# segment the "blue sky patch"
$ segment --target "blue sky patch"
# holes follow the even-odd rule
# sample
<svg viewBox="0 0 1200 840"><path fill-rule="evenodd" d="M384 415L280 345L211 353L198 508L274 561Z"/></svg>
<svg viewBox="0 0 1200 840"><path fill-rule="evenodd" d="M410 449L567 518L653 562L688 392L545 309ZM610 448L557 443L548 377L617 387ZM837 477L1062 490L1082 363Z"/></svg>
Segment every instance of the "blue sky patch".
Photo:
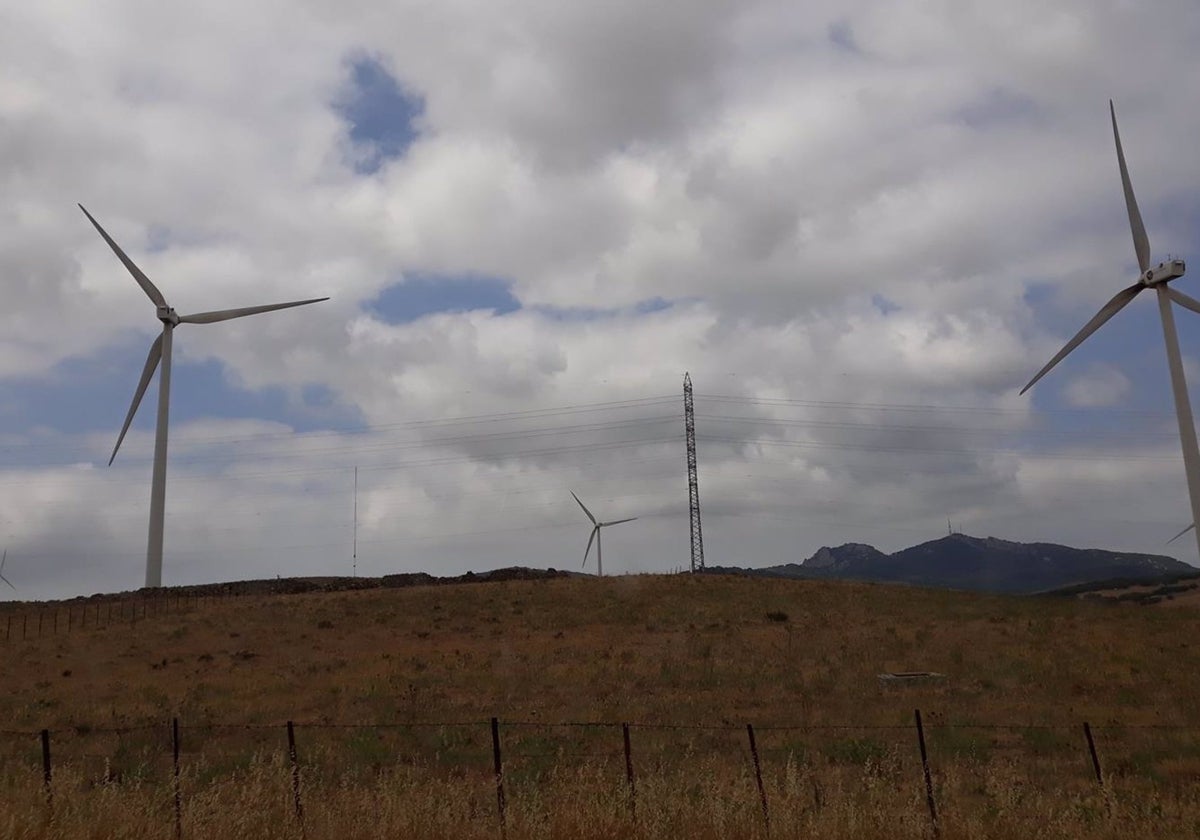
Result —
<svg viewBox="0 0 1200 840"><path fill-rule="evenodd" d="M147 230L146 251L149 253L156 253L166 251L170 245L172 240L172 233L169 227L152 223Z"/></svg>
<svg viewBox="0 0 1200 840"><path fill-rule="evenodd" d="M882 314L886 316L898 311L902 308L893 301L881 294L876 293L872 295L871 300L872 305Z"/></svg>
<svg viewBox="0 0 1200 840"><path fill-rule="evenodd" d="M1070 409L1064 392L1071 381L1087 373L1098 363L1120 369L1131 382L1131 391L1120 409L1173 414L1173 401L1160 320L1154 294L1148 291L1141 294L1085 341L1034 386L1030 393L1039 409ZM1177 306L1175 312L1181 348L1185 358L1197 358L1200 353L1200 317ZM1080 416L1042 415L1042 423L1067 432L1080 421L1089 425L1104 421L1103 410L1082 409ZM1064 345L1095 312L1077 309L1075 318L1069 321L1056 317L1054 333ZM1039 360L1016 387L1021 387L1049 358ZM1104 302L1104 295L1098 295L1088 304L1097 310ZM1131 424L1129 436L1136 439L1138 422L1124 417ZM1189 382L1189 390L1195 395L1200 382ZM1113 293L1121 287L1114 283Z"/></svg>
<svg viewBox="0 0 1200 840"><path fill-rule="evenodd" d="M129 406L152 338L142 333L129 339L103 348L93 356L69 358L58 364L49 374L27 379L13 379L0 384L0 399L7 409L0 413L0 433L23 434L32 428L50 429L63 435L110 431L114 445ZM190 361L182 353L178 336L172 371L171 426L202 418L247 418L284 423L300 432L331 428L348 429L361 428L365 421L357 409L340 402L332 392L320 386L305 387L298 396L278 386L255 391L232 386L221 363L213 359ZM132 429L153 430L157 408L158 380L157 372L141 403ZM79 452L63 453L61 459L40 447L31 452L18 448L6 451L0 446L0 463L11 464L25 455L42 464L48 460L78 461Z"/></svg>
<svg viewBox="0 0 1200 840"><path fill-rule="evenodd" d="M635 312L638 314L648 314L670 309L673 303L660 297L653 298L638 302L635 306Z"/></svg>
<svg viewBox="0 0 1200 840"><path fill-rule="evenodd" d="M958 109L955 114L956 119L973 129L984 130L1001 123L1027 119L1036 115L1037 109L1035 102L1030 98L1002 88L993 88L980 96L973 102Z"/></svg>
<svg viewBox="0 0 1200 840"><path fill-rule="evenodd" d="M404 281L388 287L366 305L367 311L389 324L409 323L427 315L444 312L463 312L477 310L491 310L498 314L506 314L520 309L521 305L511 292L511 283L497 278L470 275L448 276L418 274L407 277Z"/></svg>
<svg viewBox="0 0 1200 840"><path fill-rule="evenodd" d="M624 312L628 312L628 308L618 307L559 307L542 305L529 308L549 320L559 322L586 322L597 321L618 316ZM675 304L658 296L638 302L632 306L633 312L638 315L652 314L670 309Z"/></svg>
<svg viewBox="0 0 1200 840"><path fill-rule="evenodd" d="M350 62L350 87L334 104L335 111L350 125L349 137L355 148L353 164L356 173L370 175L379 170L386 161L401 158L418 136L416 122L424 112L424 103L421 97L405 89L376 58L363 56Z"/></svg>
<svg viewBox="0 0 1200 840"><path fill-rule="evenodd" d="M828 37L831 43L845 52L856 53L861 52L856 42L851 24L845 20L833 22L828 28Z"/></svg>

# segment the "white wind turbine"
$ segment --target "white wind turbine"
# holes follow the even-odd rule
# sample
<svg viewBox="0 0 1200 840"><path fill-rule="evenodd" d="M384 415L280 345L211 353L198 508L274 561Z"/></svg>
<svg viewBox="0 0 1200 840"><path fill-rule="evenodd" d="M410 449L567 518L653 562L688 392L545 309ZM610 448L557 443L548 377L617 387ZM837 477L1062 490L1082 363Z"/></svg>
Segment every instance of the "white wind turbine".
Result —
<svg viewBox="0 0 1200 840"><path fill-rule="evenodd" d="M603 527L634 521L637 517L605 522L598 521L572 490L571 494L593 524L593 528L585 552L583 564L586 567L586 562L593 540L595 541L597 548L597 569L598 576L603 576L601 537L600 532Z"/></svg>
<svg viewBox="0 0 1200 840"><path fill-rule="evenodd" d="M2 581L16 592L16 588L3 574L4 567L6 563L7 553L7 549L4 549L3 554L0 558L0 581Z"/></svg>
<svg viewBox="0 0 1200 840"><path fill-rule="evenodd" d="M156 316L162 324L162 333L152 343L133 400L109 462L111 466L155 371L161 361L150 509L145 587L161 587L162 567L166 468L172 343L174 328L180 324L206 324L328 300L327 297L282 303L181 315L168 305L162 293L123 251L83 206L79 207L157 308Z"/></svg>
<svg viewBox="0 0 1200 840"><path fill-rule="evenodd" d="M1110 113L1124 194L1140 275L1135 283L1117 293L1033 378L1022 390L1022 395L1060 361L1124 307L1142 291L1153 288L1157 295L1178 422L1193 522L1200 522L1200 454L1178 341L1171 301L1200 314L1200 301L1169 286L1169 282L1184 275L1185 265L1182 259L1170 259L1151 268L1149 241L1133 191L1119 135L1113 104L1110 99ZM1200 531L1197 531L1197 546L1200 550Z"/></svg>

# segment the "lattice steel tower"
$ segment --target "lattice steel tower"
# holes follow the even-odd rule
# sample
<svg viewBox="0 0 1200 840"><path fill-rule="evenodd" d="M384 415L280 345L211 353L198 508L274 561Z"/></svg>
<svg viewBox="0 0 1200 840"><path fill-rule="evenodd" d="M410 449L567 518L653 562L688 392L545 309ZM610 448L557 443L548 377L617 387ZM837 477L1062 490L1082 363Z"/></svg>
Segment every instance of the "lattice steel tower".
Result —
<svg viewBox="0 0 1200 840"><path fill-rule="evenodd" d="M694 407L692 384L689 373L685 373L684 382L684 395L686 454L689 496L691 555L691 572L702 571L705 567L698 484Z"/></svg>

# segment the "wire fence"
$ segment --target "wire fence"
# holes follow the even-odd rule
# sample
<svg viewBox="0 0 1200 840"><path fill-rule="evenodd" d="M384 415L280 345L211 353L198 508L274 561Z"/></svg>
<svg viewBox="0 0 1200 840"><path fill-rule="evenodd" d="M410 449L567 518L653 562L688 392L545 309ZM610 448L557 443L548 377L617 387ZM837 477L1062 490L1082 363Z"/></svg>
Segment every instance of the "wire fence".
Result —
<svg viewBox="0 0 1200 840"><path fill-rule="evenodd" d="M0 729L0 810L38 785L47 820L73 800L102 791L129 796L156 790L156 813L177 838L204 835L201 819L188 820L189 803L198 803L215 784L244 776L250 768L266 766L277 770L297 834L325 805L325 797L338 786L377 784L399 768L423 778L471 789L476 815L504 835L511 807L562 776L563 768L592 768L618 790L629 821L669 784L686 785L698 766L718 764L743 779L740 792L767 832L783 789L780 780L799 766L806 767L816 808L854 785L875 785L880 778L912 792L912 803L935 836L942 830L944 806L964 808L980 787L947 782L950 775L984 778L990 768L1005 767L1020 775L1030 787L1109 799L1115 790L1152 799L1159 792L1194 794L1200 787L1200 725L1132 725L1113 719L1066 724L957 722L916 710L889 725L810 724L779 721L702 723L595 720L557 721L487 719L389 723L336 723L325 719L254 723L196 723L183 719L136 726L75 725L51 730ZM207 603L261 593L254 586L102 597L58 604L28 605L0 614L0 633L6 643L95 629L123 630L156 617L189 612Z"/></svg>
<svg viewBox="0 0 1200 840"><path fill-rule="evenodd" d="M915 709L910 723L892 725L718 724L511 720L349 724L289 721L273 724L188 724L176 718L159 724L110 728L79 725L57 730L0 730L0 790L12 790L16 777L39 778L48 820L66 797L81 796L98 787L165 790L162 818L182 838L189 793L217 779L234 777L255 762L272 761L288 779L291 817L302 832L307 807L321 807L320 796L305 789L309 781L336 779L343 787L403 767L437 778L494 787L493 821L503 833L512 792L534 789L566 765L598 767L622 787L629 818L637 820L640 781L687 771L690 766L717 758L753 779L752 794L766 830L770 827L772 778L802 762L814 768L813 796L821 803L820 774L850 767L865 775L882 773L919 793L931 831L939 834L942 797L938 769L952 764L971 772L998 763L1021 767L1031 783L1078 791L1089 788L1107 797L1114 784L1137 783L1141 789L1200 784L1200 726L1093 724L1082 721L1073 726L932 723ZM69 768L71 782L62 784L60 774Z"/></svg>
<svg viewBox="0 0 1200 840"><path fill-rule="evenodd" d="M0 613L0 637L3 643L17 642L68 634L89 629L132 627L151 618L193 611L202 605L258 593L250 586L229 584L176 588L165 590L94 596L73 601L37 603L15 602L5 605Z"/></svg>

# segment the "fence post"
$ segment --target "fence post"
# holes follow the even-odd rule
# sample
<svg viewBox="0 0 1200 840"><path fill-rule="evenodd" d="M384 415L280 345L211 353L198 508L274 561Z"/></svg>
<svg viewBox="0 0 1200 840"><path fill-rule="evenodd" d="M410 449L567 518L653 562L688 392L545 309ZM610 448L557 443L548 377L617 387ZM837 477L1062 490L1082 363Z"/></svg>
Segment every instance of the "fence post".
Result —
<svg viewBox="0 0 1200 840"><path fill-rule="evenodd" d="M1103 789L1104 787L1104 781L1101 766L1089 722L1084 721L1083 727L1095 777L1098 785Z"/></svg>
<svg viewBox="0 0 1200 840"><path fill-rule="evenodd" d="M940 827L935 800L931 772L928 759L926 743L920 710L915 708L914 713L924 780L927 806L929 811L934 838L940 837Z"/></svg>
<svg viewBox="0 0 1200 840"><path fill-rule="evenodd" d="M631 819L636 820L636 785L631 753L631 744L629 724L622 722L624 753L627 782L629 793L629 806Z"/></svg>
<svg viewBox="0 0 1200 840"><path fill-rule="evenodd" d="M41 739L43 766L43 781L45 798L47 810L47 822L53 821L53 813L52 770L50 747L50 734L48 729L42 729L41 734Z"/></svg>
<svg viewBox="0 0 1200 840"><path fill-rule="evenodd" d="M764 823L769 831L770 822L767 798L762 778L759 756L754 731L752 724L747 723L746 728L759 796Z"/></svg>
<svg viewBox="0 0 1200 840"><path fill-rule="evenodd" d="M502 837L506 832L506 801L503 780L503 774L498 717L491 717L491 728L493 749L494 769L499 819Z"/></svg>
<svg viewBox="0 0 1200 840"><path fill-rule="evenodd" d="M1085 721L1083 726L1094 773L1097 783L1100 788L1105 801L1106 809L1111 817L1113 804L1110 792L1105 784L1101 766L1094 740L1092 731L1089 723Z"/></svg>
<svg viewBox="0 0 1200 840"><path fill-rule="evenodd" d="M289 720L287 726L288 749L292 772L292 780L294 803L294 809L297 821L300 827L302 836L304 836L304 822L300 786L300 772L295 741L293 721Z"/></svg>
<svg viewBox="0 0 1200 840"><path fill-rule="evenodd" d="M180 745L179 724L178 717L173 717L172 723L173 770L174 780L175 837L179 840L182 836L182 809L180 767Z"/></svg>

